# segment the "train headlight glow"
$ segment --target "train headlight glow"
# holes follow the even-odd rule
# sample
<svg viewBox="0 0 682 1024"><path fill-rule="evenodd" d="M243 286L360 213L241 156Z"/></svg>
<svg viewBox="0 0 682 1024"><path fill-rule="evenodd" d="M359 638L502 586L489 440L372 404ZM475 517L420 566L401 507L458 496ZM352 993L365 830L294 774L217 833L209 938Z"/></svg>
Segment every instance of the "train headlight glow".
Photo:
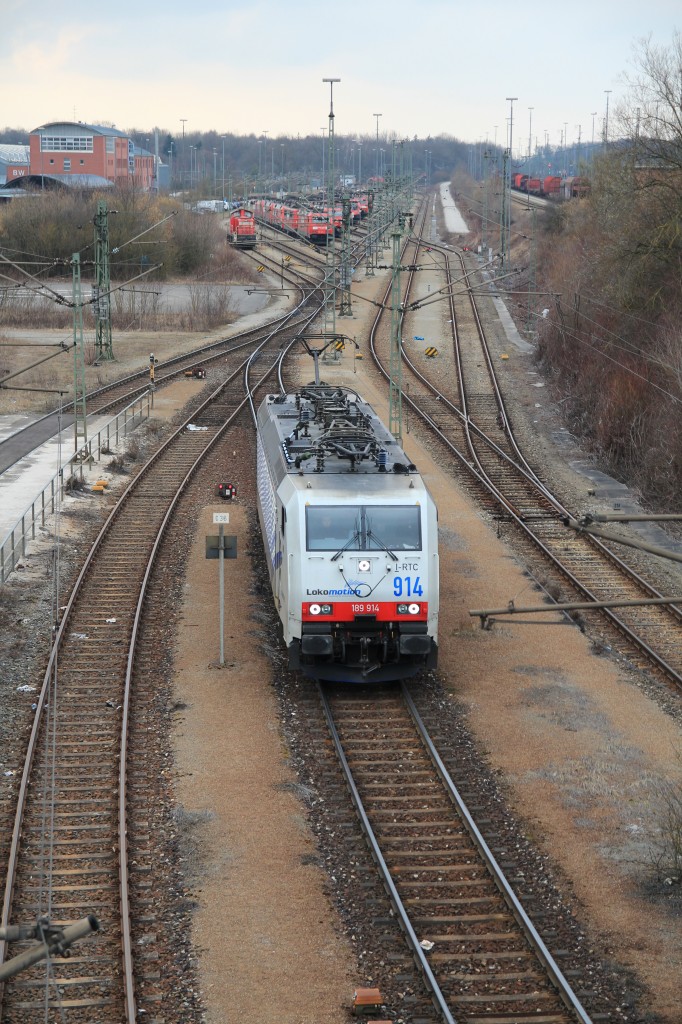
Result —
<svg viewBox="0 0 682 1024"><path fill-rule="evenodd" d="M397 610L398 614L418 615L421 610L421 606L417 603L411 603L409 604L401 603L397 605Z"/></svg>
<svg viewBox="0 0 682 1024"><path fill-rule="evenodd" d="M370 561L366 559L363 559L358 562L358 571L362 572L366 572L370 571L371 567Z"/></svg>
<svg viewBox="0 0 682 1024"><path fill-rule="evenodd" d="M309 613L314 616L321 615L330 615L333 611L333 605L329 604L319 604L315 603L309 605Z"/></svg>

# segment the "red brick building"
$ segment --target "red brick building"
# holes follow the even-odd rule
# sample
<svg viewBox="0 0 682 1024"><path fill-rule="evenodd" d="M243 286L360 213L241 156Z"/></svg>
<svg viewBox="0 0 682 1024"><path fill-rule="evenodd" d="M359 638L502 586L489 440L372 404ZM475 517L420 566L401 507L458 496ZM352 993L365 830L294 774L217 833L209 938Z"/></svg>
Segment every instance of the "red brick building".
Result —
<svg viewBox="0 0 682 1024"><path fill-rule="evenodd" d="M147 191L157 188L156 161L154 155L136 146L126 134L114 128L67 121L48 123L32 131L29 137L29 167L7 167L7 181L21 177L25 183L37 184L49 177L58 182L68 177L74 185L74 176L78 176L83 186L96 187L100 185L132 186Z"/></svg>

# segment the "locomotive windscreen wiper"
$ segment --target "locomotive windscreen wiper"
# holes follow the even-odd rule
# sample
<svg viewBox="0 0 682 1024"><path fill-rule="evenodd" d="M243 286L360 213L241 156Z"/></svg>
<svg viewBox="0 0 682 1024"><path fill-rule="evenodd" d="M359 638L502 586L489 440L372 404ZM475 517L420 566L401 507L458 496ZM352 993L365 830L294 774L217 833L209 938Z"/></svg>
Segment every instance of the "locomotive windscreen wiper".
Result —
<svg viewBox="0 0 682 1024"><path fill-rule="evenodd" d="M398 558L392 550L388 548L384 542L375 534L371 528L368 528L367 533L367 540L374 540L378 546L384 550L389 556L397 562Z"/></svg>
<svg viewBox="0 0 682 1024"><path fill-rule="evenodd" d="M335 561L348 549L355 544L355 542L360 540L360 532L357 528L355 532L344 545L332 558L331 561Z"/></svg>

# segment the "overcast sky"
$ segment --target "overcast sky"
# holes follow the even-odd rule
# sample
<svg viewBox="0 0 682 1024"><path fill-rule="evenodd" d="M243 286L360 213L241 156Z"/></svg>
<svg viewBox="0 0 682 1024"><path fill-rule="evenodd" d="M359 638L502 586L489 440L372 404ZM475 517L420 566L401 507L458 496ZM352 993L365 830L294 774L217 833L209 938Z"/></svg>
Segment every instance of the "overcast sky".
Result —
<svg viewBox="0 0 682 1024"><path fill-rule="evenodd" d="M451 134L467 141L505 139L510 105L504 97L514 96L514 152L527 149L531 115L533 141L558 144L565 123L568 143L577 139L579 124L583 141L591 141L594 111L595 137L599 136L609 88L611 105L623 91L621 74L632 68L633 49L644 36L666 46L682 23L681 0L547 0L529 5L506 0L371 0L322 3L317 0L207 0L194 4L178 0L117 0L113 4L79 0L3 0L0 27L0 126L30 129L57 119L113 123L122 130L162 128L177 134L190 130L281 135L319 133L329 114L329 87L322 78L341 78L334 88L335 130L342 134L375 135L378 112L380 134L396 132L399 137Z"/></svg>

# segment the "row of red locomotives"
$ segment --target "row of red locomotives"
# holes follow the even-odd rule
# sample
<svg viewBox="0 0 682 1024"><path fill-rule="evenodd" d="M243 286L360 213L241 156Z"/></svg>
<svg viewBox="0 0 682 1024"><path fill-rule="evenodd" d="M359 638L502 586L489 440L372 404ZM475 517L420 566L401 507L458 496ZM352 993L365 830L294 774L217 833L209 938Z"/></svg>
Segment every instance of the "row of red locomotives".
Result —
<svg viewBox="0 0 682 1024"><path fill-rule="evenodd" d="M576 198L581 198L589 194L590 184L588 178L576 176L562 178L556 175L539 178L532 177L526 174L514 174L512 178L512 188L525 193L546 197L567 199Z"/></svg>
<svg viewBox="0 0 682 1024"><path fill-rule="evenodd" d="M256 243L256 221L260 220L268 224L317 244L324 244L332 231L339 237L342 228L343 210L341 206L335 207L332 212L327 206L320 210L311 210L286 205L273 200L261 199L254 202L253 209L242 207L233 209L230 215L229 240L239 248L253 248ZM357 223L369 213L369 204L367 195L350 200L350 216L351 224Z"/></svg>
<svg viewBox="0 0 682 1024"><path fill-rule="evenodd" d="M325 244L327 237L333 233L333 226L326 212L312 211L297 207L291 207L275 201L264 199L258 199L254 204L254 211L257 219L267 224L315 244Z"/></svg>
<svg viewBox="0 0 682 1024"><path fill-rule="evenodd" d="M348 212L349 216L350 226L354 228L369 212L369 203L367 195L350 198ZM334 233L336 237L340 237L343 229L343 205L335 205L333 210L327 206L322 207L322 212L328 216L332 220L334 227Z"/></svg>

